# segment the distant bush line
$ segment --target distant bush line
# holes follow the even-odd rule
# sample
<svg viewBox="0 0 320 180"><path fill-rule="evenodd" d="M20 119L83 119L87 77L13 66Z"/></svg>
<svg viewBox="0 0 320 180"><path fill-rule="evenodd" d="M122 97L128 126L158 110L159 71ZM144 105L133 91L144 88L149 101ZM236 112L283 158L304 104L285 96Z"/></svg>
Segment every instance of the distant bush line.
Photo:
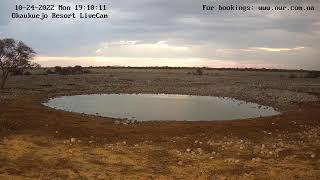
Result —
<svg viewBox="0 0 320 180"><path fill-rule="evenodd" d="M179 67L161 66L142 67L123 66L90 66L87 68L94 69L181 69L192 70L200 68L200 69L204 70L208 70L227 71L257 71L284 72L320 72L320 71L316 71L300 69L285 69L259 68L219 68L201 67Z"/></svg>
<svg viewBox="0 0 320 180"><path fill-rule="evenodd" d="M90 71L85 69L81 66L77 65L78 66L70 67L64 67L58 66L54 67L54 70L49 69L45 72L48 74L55 74L66 75L83 74L90 73Z"/></svg>
<svg viewBox="0 0 320 180"><path fill-rule="evenodd" d="M300 78L319 78L320 76L320 72L318 71L310 71L312 72L307 72L307 74L299 76L296 74L291 74L287 77L291 79Z"/></svg>

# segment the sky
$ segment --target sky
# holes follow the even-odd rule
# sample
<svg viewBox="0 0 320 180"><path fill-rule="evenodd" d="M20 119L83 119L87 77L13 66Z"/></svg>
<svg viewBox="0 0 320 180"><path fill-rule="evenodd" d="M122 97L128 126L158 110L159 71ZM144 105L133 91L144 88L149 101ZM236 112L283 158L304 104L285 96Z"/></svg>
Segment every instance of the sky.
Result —
<svg viewBox="0 0 320 180"><path fill-rule="evenodd" d="M38 53L34 60L43 66L71 66L75 65L90 66L160 66L233 67L242 68L246 67L320 70L320 0L283 0L279 1L269 0L138 0L93 0L89 1L79 0L0 0L0 38L12 38L23 41L34 49ZM107 4L109 19L100 19L52 20L12 19L11 14L14 10L15 4L46 4L65 5L86 4ZM312 5L317 9L313 11L245 11L202 11L202 5L232 4L256 6L261 5L276 5Z"/></svg>

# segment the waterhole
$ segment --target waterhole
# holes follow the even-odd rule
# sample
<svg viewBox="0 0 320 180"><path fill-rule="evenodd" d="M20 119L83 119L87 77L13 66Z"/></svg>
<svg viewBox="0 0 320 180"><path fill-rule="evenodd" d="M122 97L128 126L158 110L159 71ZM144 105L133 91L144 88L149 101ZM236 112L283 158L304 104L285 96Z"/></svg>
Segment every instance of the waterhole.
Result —
<svg viewBox="0 0 320 180"><path fill-rule="evenodd" d="M172 95L164 94L95 94L93 95L87 95L65 96L50 99L45 105L49 107L61 110L99 116L142 121L159 121L163 120L168 121L203 121L226 120L244 119L276 115L279 114L274 108L253 103L249 103L231 98L225 98L209 96Z"/></svg>

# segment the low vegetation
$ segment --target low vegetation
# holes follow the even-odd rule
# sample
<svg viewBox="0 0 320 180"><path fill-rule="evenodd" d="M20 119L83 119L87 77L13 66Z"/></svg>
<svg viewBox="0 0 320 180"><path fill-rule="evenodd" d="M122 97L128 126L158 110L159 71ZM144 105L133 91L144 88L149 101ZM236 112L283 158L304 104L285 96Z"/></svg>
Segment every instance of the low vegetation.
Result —
<svg viewBox="0 0 320 180"><path fill-rule="evenodd" d="M316 78L320 77L320 72L318 71L311 71L313 72L309 72L303 77L308 78Z"/></svg>
<svg viewBox="0 0 320 180"><path fill-rule="evenodd" d="M192 72L188 72L188 74L191 74L197 76L209 75L209 73L205 73L204 70L207 68L197 68Z"/></svg>
<svg viewBox="0 0 320 180"><path fill-rule="evenodd" d="M54 73L62 75L66 75L79 74L90 73L90 71L85 69L81 66L79 65L77 65L73 67L68 66L70 67L64 67L58 66L54 67L54 71L50 70L51 69L47 70L48 75L49 74L54 74Z"/></svg>

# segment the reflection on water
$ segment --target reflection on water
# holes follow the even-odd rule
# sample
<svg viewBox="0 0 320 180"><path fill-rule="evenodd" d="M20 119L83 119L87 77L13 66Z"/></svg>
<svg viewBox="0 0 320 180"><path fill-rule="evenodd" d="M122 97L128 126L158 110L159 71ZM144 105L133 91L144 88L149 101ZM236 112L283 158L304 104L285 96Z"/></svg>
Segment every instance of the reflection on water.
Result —
<svg viewBox="0 0 320 180"><path fill-rule="evenodd" d="M253 118L263 116L270 116L280 114L276 111L273 108L252 103L248 103L229 98L223 98L208 96L171 95L163 94L104 94L100 95L96 94L94 95L89 95L67 96L55 98L44 104L45 105L57 109L74 112L124 119L134 119L140 121L156 120L199 121L222 120L227 120Z"/></svg>

